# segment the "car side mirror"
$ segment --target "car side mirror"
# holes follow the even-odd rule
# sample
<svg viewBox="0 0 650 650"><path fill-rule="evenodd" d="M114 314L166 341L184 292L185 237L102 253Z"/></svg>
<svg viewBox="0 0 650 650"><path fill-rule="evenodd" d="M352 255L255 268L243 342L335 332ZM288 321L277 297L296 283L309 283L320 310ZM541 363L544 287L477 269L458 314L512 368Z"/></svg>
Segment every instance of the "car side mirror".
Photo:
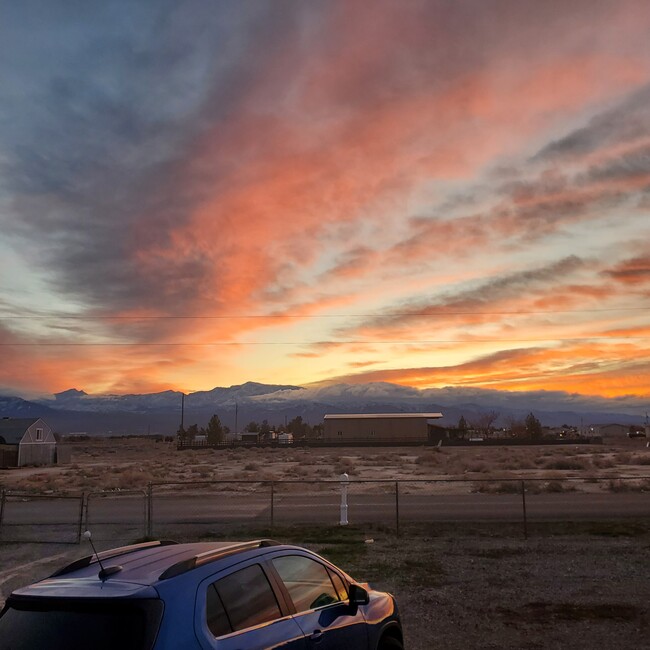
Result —
<svg viewBox="0 0 650 650"><path fill-rule="evenodd" d="M350 604L355 605L365 605L369 603L369 595L366 589L359 585L354 583L349 586L349 598Z"/></svg>

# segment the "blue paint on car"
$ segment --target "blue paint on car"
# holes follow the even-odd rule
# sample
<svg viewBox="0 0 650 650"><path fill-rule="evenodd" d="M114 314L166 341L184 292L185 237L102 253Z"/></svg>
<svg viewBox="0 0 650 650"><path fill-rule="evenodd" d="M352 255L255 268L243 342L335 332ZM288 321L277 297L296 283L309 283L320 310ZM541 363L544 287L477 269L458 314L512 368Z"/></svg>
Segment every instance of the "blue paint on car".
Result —
<svg viewBox="0 0 650 650"><path fill-rule="evenodd" d="M81 558L46 579L12 593L0 615L0 649L5 650L76 650L80 648L134 650L265 650L271 648L290 650L403 650L401 622L394 596L357 583L346 573L318 555L302 547L277 543L269 539L245 542L209 542L180 544L162 541L128 546Z"/></svg>

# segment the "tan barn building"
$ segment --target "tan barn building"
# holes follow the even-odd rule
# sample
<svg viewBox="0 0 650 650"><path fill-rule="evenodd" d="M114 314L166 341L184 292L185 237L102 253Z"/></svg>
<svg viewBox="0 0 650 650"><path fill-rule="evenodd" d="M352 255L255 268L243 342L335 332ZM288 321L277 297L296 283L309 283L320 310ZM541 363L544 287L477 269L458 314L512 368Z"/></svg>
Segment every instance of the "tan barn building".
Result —
<svg viewBox="0 0 650 650"><path fill-rule="evenodd" d="M596 435L607 437L618 437L622 438L627 436L631 429L630 425L619 424L615 423L610 423L608 424L601 424L591 425L590 430ZM642 427L632 427L632 431L638 429L642 430Z"/></svg>
<svg viewBox="0 0 650 650"><path fill-rule="evenodd" d="M383 443L392 442L396 444L404 443L423 444L430 441L431 429L435 420L442 418L442 413L385 413L383 414L329 414L324 416L324 424L323 441L331 443L351 444L357 442L361 444Z"/></svg>
<svg viewBox="0 0 650 650"><path fill-rule="evenodd" d="M51 465L56 463L57 449L57 443L51 428L40 418L11 418L5 417L0 420L0 466L9 467L20 467L30 465Z"/></svg>

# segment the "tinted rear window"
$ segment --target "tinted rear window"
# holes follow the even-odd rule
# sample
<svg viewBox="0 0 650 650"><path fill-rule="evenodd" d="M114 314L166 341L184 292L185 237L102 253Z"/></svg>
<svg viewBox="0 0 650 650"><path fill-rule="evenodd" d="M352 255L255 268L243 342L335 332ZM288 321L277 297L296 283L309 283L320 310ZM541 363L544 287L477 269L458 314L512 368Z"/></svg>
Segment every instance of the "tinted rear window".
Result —
<svg viewBox="0 0 650 650"><path fill-rule="evenodd" d="M238 631L276 619L282 616L276 597L260 565L255 564L227 576L216 582L208 591L208 625L215 636L219 636L230 631ZM215 594L209 592L213 587L217 590ZM226 611L219 611L224 607Z"/></svg>
<svg viewBox="0 0 650 650"><path fill-rule="evenodd" d="M111 650L148 650L153 646L162 615L163 606L160 600L101 601L92 604L87 601L68 601L39 599L38 602L9 601L7 608L0 618L0 647L15 650L37 650L41 648L49 650Z"/></svg>

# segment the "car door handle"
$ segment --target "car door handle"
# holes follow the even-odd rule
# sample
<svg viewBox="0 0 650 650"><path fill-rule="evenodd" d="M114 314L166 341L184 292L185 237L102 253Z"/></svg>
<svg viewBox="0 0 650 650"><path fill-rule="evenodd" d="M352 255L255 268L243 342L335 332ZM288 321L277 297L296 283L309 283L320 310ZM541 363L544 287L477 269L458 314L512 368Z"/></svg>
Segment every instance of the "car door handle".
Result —
<svg viewBox="0 0 650 650"><path fill-rule="evenodd" d="M320 642L321 641L323 637L323 633L322 631L317 629L310 635L310 639L316 643Z"/></svg>

